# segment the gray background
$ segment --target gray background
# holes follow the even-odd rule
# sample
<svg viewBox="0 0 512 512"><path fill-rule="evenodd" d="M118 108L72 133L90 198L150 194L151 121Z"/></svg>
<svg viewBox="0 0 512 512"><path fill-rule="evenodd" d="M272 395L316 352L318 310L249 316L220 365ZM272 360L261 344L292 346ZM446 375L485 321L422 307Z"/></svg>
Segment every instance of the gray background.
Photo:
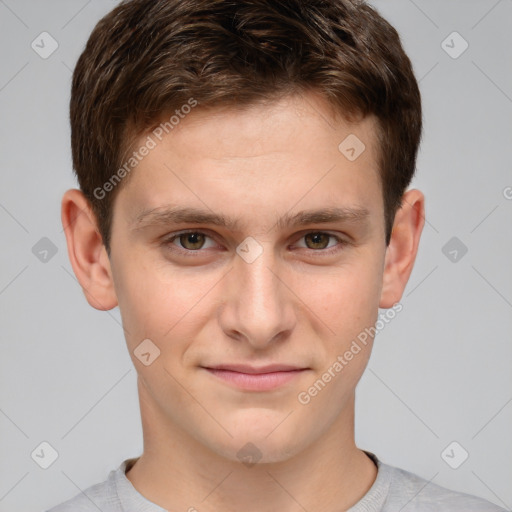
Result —
<svg viewBox="0 0 512 512"><path fill-rule="evenodd" d="M408 469L440 485L482 496L508 509L512 508L512 340L512 259L512 178L511 167L512 139L512 0L474 0L375 0L374 5L397 28L414 65L423 96L425 129L414 186L426 193L426 223L415 268L402 300L403 311L379 334L369 366L357 389L356 440L360 447L375 452L384 462ZM28 1L0 0L0 145L0 223L2 231L0 286L1 338L0 379L0 511L38 512L75 495L82 489L101 480L125 458L140 455L142 443L135 373L125 347L118 310L99 312L89 307L69 265L60 216L60 199L65 189L77 186L71 171L68 112L71 72L93 26L116 2L105 0ZM48 469L42 469L30 455L45 440L60 454ZM30 46L46 30L60 46L45 60ZM446 463L441 454L455 440L458 444L446 459L457 465L465 449L470 457L455 470ZM43 237L50 239L57 252L41 253L48 243ZM455 30L470 46L461 54L465 42L458 35L447 37ZM45 51L52 47L46 38Z"/></svg>

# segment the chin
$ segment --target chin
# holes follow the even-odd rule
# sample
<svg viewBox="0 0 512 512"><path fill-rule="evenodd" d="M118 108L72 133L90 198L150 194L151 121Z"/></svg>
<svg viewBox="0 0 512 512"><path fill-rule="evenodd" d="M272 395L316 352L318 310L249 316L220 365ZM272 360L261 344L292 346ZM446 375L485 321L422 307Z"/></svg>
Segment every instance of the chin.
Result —
<svg viewBox="0 0 512 512"><path fill-rule="evenodd" d="M227 436L223 436L215 441L209 440L208 445L216 454L230 461L242 463L248 467L252 467L256 464L268 464L284 462L288 460L297 454L304 448L305 440L300 439L286 428L276 427L277 423L273 423L272 426L266 424L262 434L259 429L249 428L233 432L233 438Z"/></svg>

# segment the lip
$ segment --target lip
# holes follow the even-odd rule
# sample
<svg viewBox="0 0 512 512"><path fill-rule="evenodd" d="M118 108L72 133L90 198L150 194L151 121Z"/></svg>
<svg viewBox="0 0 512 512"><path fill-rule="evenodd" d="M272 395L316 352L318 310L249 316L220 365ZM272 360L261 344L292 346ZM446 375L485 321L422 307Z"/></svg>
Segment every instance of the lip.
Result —
<svg viewBox="0 0 512 512"><path fill-rule="evenodd" d="M306 369L298 366L279 364L272 364L264 366L258 367L254 367L249 365L241 364L228 364L226 365L219 365L208 367L206 369L224 370L248 374L261 374L279 372L298 370Z"/></svg>
<svg viewBox="0 0 512 512"><path fill-rule="evenodd" d="M241 389L253 391L268 391L283 386L299 376L309 369L286 365L275 365L275 364L256 368L248 365L221 365L213 367L202 367L215 377L227 383L235 386Z"/></svg>

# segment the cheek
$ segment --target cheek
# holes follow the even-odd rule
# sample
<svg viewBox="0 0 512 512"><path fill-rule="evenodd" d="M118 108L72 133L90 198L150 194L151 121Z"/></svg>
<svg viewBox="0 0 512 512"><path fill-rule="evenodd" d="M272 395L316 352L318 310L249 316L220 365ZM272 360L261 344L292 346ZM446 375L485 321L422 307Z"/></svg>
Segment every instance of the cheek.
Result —
<svg viewBox="0 0 512 512"><path fill-rule="evenodd" d="M186 277L178 272L174 272L174 279L162 280L159 272L145 262L133 258L129 261L123 261L121 265L117 267L114 280L121 314L128 344L132 348L145 338L154 339L159 346L166 346L166 340L174 337L189 326L199 303L209 289L208 282L198 276Z"/></svg>
<svg viewBox="0 0 512 512"><path fill-rule="evenodd" d="M340 268L339 272L317 277L303 293L312 310L316 312L330 329L336 333L335 338L346 340L346 335L357 335L359 331L373 324L377 318L382 278L378 262L367 262Z"/></svg>
<svg viewBox="0 0 512 512"><path fill-rule="evenodd" d="M373 343L372 330L378 317L378 301L380 292L378 267L374 264L372 272L366 265L358 265L350 269L346 268L336 276L332 276L324 281L317 280L314 288L307 298L313 303L321 304L320 314L324 323L335 333L323 345L325 352L318 372L305 388L301 389L302 395L297 396L298 403L305 406L304 411L314 416L323 415L326 425L333 420L345 406L365 369L369 359ZM321 295L314 295L322 290Z"/></svg>

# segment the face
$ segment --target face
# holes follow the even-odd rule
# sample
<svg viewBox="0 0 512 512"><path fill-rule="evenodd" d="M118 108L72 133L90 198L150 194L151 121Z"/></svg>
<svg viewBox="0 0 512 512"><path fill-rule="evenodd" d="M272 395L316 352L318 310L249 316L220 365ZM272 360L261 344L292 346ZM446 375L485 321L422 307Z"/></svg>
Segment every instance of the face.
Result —
<svg viewBox="0 0 512 512"><path fill-rule="evenodd" d="M238 110L192 111L143 158L116 199L113 216L110 266L130 353L139 375L139 391L152 420L168 428L185 432L202 445L231 460L239 460L247 442L256 446L264 462L282 461L307 448L329 430L350 424L353 392L370 356L371 337L349 361L343 357L359 334L376 322L383 281L385 242L382 194L378 171L374 121L371 117L353 125L330 117L329 110L319 97L311 95ZM354 135L366 146L363 152L355 159L362 146L354 146ZM351 144L340 145L349 135Z"/></svg>

